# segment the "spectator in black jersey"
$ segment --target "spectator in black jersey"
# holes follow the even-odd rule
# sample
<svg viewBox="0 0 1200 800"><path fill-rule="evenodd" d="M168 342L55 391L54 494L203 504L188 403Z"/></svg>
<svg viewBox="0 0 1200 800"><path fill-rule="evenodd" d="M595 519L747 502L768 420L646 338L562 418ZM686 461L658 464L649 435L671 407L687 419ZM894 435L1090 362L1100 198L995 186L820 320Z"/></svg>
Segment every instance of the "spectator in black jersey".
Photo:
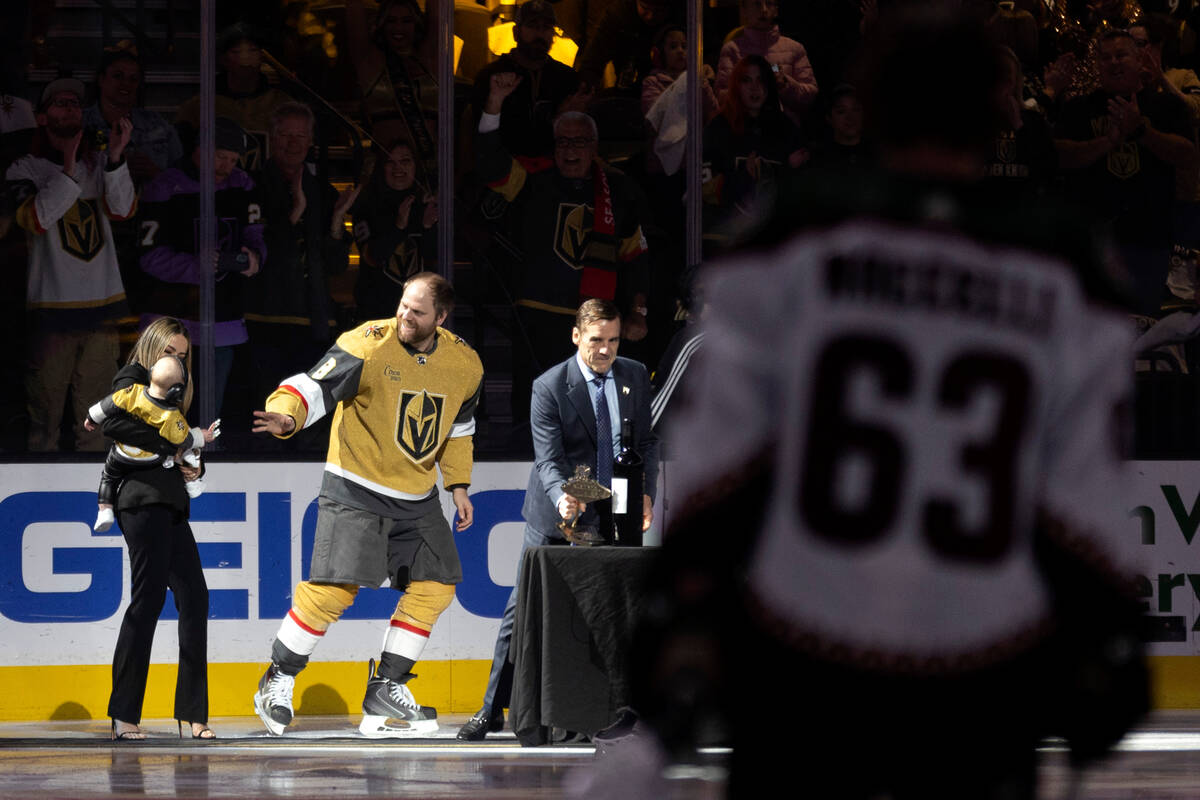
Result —
<svg viewBox="0 0 1200 800"><path fill-rule="evenodd" d="M1152 314L1158 311L1162 300L1170 250L1174 239L1173 224L1176 172L1192 165L1195 157L1190 114L1185 104L1175 96L1144 90L1137 45L1127 31L1119 30L1106 33L1098 43L1100 88L1061 107L1055 132L1055 143L1066 178L1067 194L1093 212L1117 243L1132 275L1139 313Z"/></svg>
<svg viewBox="0 0 1200 800"><path fill-rule="evenodd" d="M526 420L533 377L569 354L567 332L581 299L594 298L615 301L622 310L622 339L636 342L647 336L646 291L648 280L648 250L641 223L649 213L639 188L625 175L597 161L598 133L592 117L575 111L560 115L554 125L555 147L554 166L540 171L529 170L505 151L498 135L503 101L523 80L513 72L491 75L491 88L477 132L477 164L483 182L510 202L522 202L517 238L524 252L520 272L514 279L513 293L521 326L513 342L513 419Z"/></svg>
<svg viewBox="0 0 1200 800"><path fill-rule="evenodd" d="M214 136L215 211L218 222L214 307L215 319L212 330L215 375L196 374L199 386L211 379L219 410L237 351L249 339L244 316L247 282L257 274L268 253L263 238L263 217L260 194L252 178L236 164L246 148L246 135L236 123L220 116L216 121ZM163 172L143 190L140 209L142 252L139 265L149 278L148 313L143 314L143 323L156 316L169 315L182 319L191 332L199 319L199 285L204 273L199 254L200 185L199 180L200 149L197 144L190 158Z"/></svg>
<svg viewBox="0 0 1200 800"><path fill-rule="evenodd" d="M1049 191L1058 166L1058 157L1050 127L1041 113L1025 107L1023 103L1023 72L1020 61L1014 51L1005 47L1006 90L1002 98L1004 123L997 133L994 150L988 161L986 180L989 190L1001 194L1014 204L1022 202L1032 195L1042 195Z"/></svg>
<svg viewBox="0 0 1200 800"><path fill-rule="evenodd" d="M359 269L354 290L357 320L362 321L387 317L398 306L405 282L414 275L432 269L437 259L437 226L438 209L436 198L415 181L417 167L412 145L402 140L386 148L386 156L377 159L369 181L351 209L354 237L360 253Z"/></svg>
<svg viewBox="0 0 1200 800"><path fill-rule="evenodd" d="M557 22L554 6L547 0L528 0L517 8L514 25L515 48L484 67L476 76L472 92L473 128L477 123L489 96L491 75L506 72L521 76L522 82L504 101L501 117L500 137L503 145L514 156L551 158L554 148L552 125L557 114L570 110L585 111L592 92L581 89L579 75L568 65L563 64L550 57Z"/></svg>
<svg viewBox="0 0 1200 800"><path fill-rule="evenodd" d="M315 362L327 349L336 334L338 310L330 294L330 278L346 271L350 239L345 230L345 215L359 193L353 186L342 193L310 172L307 161L314 139L314 115L304 103L290 102L277 107L270 118L270 157L256 181L262 207L265 245L272 258L264 262L257 277L247 285L246 316L254 378L253 397L266 396L284 375L292 375ZM324 447L325 436L317 433L302 439L318 448Z"/></svg>
<svg viewBox="0 0 1200 800"><path fill-rule="evenodd" d="M833 89L828 98L828 110L824 116L827 129L825 137L810 148L810 156L807 162L808 168L826 170L834 174L845 177L853 176L858 170L866 166L870 159L869 146L863 139L863 108L855 86L844 84Z"/></svg>
<svg viewBox="0 0 1200 800"><path fill-rule="evenodd" d="M759 217L772 196L778 179L789 171L802 165L808 157L800 130L781 110L777 85L771 66L762 56L751 55L741 60L731 71L728 98L721 112L705 129L703 146L706 186L705 191L706 201L715 208L710 217L713 226L730 235L748 221Z"/></svg>
<svg viewBox="0 0 1200 800"><path fill-rule="evenodd" d="M1159 95L1171 95L1184 102L1190 110L1193 139L1200 124L1200 79L1192 69L1184 68L1178 64L1179 43L1168 22L1158 17L1150 17L1141 24L1130 27L1129 32L1138 48L1146 90ZM1176 196L1175 243L1191 248L1200 247L1200 164L1194 161L1190 166L1176 170Z"/></svg>
<svg viewBox="0 0 1200 800"><path fill-rule="evenodd" d="M287 92L272 86L263 70L262 35L249 25L238 23L222 31L217 40L217 54L221 71L216 75L215 116L227 118L237 123L247 135L247 142L238 163L246 172L255 173L262 169L268 153L268 135L270 116L276 107L293 99ZM196 146L199 127L199 94L181 105L174 118L186 153Z"/></svg>

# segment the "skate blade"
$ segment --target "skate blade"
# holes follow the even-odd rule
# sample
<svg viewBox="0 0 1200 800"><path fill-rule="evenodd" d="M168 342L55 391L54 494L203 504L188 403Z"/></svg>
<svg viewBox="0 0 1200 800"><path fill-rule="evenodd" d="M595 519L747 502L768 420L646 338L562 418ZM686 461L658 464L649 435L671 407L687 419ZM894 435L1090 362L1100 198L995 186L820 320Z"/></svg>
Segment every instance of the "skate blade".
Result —
<svg viewBox="0 0 1200 800"><path fill-rule="evenodd" d="M404 738L423 737L438 731L438 724L436 719L416 721L411 721L379 715L364 715L359 727L360 734L368 738Z"/></svg>
<svg viewBox="0 0 1200 800"><path fill-rule="evenodd" d="M278 722L270 717L265 708L262 697L256 693L254 697L254 705L256 713L267 729L270 734L274 736L282 736L287 726Z"/></svg>

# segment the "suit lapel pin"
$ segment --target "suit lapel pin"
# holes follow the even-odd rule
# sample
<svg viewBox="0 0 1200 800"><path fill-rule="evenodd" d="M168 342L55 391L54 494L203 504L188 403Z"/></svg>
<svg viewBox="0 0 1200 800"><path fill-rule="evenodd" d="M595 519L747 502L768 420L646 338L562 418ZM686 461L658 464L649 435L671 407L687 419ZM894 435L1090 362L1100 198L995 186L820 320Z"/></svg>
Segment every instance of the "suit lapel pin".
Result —
<svg viewBox="0 0 1200 800"><path fill-rule="evenodd" d="M622 394L625 395L629 395L630 393L630 388L627 386L622 386Z"/></svg>

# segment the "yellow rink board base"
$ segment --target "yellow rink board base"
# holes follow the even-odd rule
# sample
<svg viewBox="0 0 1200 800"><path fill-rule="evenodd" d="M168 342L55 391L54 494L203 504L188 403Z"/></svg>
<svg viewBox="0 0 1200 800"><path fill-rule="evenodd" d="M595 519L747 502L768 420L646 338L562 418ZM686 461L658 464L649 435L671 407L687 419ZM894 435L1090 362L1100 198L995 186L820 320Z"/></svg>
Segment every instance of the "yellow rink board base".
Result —
<svg viewBox="0 0 1200 800"><path fill-rule="evenodd" d="M0 696L0 721L25 721L106 718L112 671L109 665L72 666L0 667L0 684L7 688ZM409 685L419 702L447 713L472 713L479 709L491 662L485 660L421 661L416 668L418 676ZM359 711L367 677L367 662L314 662L297 678L294 703L298 715L355 714ZM1154 682L1154 707L1162 709L1200 708L1200 656L1156 656L1149 659ZM211 717L253 715L252 698L266 662L253 664L216 663L209 666ZM176 665L151 665L143 716L147 718L172 718Z"/></svg>
<svg viewBox="0 0 1200 800"><path fill-rule="evenodd" d="M0 684L7 688L0 696L0 721L25 721L106 718L111 685L111 665L0 667ZM359 714L369 670L366 662L313 662L297 678L293 702L297 715ZM472 713L480 707L490 667L489 660L421 661L414 667L417 677L408 684L418 701L446 713ZM268 662L251 664L219 663L209 664L210 717L253 715L253 696ZM173 702L177 667L173 664L151 665L143 711L143 718L173 718Z"/></svg>

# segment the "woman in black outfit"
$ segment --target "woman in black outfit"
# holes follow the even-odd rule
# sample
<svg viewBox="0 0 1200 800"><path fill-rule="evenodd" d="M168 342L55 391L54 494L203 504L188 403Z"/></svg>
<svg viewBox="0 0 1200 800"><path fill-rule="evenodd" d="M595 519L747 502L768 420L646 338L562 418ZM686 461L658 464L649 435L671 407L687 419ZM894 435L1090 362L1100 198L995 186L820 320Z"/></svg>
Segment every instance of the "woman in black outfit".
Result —
<svg viewBox="0 0 1200 800"><path fill-rule="evenodd" d="M193 533L189 525L189 498L184 481L199 478L203 470L181 464L168 469L158 466L132 473L119 487L116 505L117 518L127 544L131 577L131 601L123 619L113 660L113 686L108 709L114 739L127 740L147 738L139 727L155 630L168 586L173 592L178 613L179 664L174 707L181 737L186 722L193 738L210 739L216 736L208 727L207 643L208 591ZM136 383L149 384L148 368L164 355L182 357L191 375L191 343L186 329L179 320L166 317L153 321L138 338L127 364L114 376L113 391ZM174 452L148 426L120 414L103 422L104 433L122 443L165 454ZM189 382L181 408L185 413L192 399L192 386Z"/></svg>

